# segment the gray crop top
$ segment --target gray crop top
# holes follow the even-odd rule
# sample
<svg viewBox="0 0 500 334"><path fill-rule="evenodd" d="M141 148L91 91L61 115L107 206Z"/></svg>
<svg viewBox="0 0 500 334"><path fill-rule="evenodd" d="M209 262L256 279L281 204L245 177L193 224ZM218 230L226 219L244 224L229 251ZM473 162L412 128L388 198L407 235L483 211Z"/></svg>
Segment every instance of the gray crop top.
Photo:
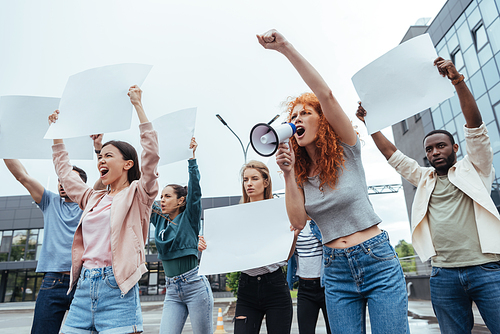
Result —
<svg viewBox="0 0 500 334"><path fill-rule="evenodd" d="M365 175L361 159L361 144L358 137L356 144L352 146L342 143L344 150L345 165L334 189L324 184L324 192L319 189L320 181L319 176L309 177L303 185L305 200L305 208L307 213L316 223L320 230L323 237L323 245L338 238L350 235L356 232L364 230L372 226L379 224L381 220L375 212L369 199L368 194Z"/></svg>

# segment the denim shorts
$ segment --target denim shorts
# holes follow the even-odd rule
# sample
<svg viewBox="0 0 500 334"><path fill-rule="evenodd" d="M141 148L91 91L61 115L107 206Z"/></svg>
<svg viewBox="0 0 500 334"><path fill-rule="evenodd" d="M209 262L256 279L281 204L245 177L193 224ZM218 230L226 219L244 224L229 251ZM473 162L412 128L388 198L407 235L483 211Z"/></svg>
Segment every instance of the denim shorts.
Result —
<svg viewBox="0 0 500 334"><path fill-rule="evenodd" d="M100 268L90 269L82 268L81 274L77 284L74 298L71 304L67 318L61 332L65 334L85 334L89 333L112 334L134 333L143 331L143 323L137 283L126 295L122 294L116 282L113 272L112 267Z"/></svg>

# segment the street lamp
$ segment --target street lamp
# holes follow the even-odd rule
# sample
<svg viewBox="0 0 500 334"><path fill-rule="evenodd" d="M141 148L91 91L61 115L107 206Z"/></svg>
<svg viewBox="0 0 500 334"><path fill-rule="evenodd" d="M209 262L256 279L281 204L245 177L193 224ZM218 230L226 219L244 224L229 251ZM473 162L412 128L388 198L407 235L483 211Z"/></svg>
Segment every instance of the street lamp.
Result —
<svg viewBox="0 0 500 334"><path fill-rule="evenodd" d="M250 144L250 142L249 141L245 148L241 140L237 134L231 129L227 123L220 115L221 114L216 114L216 116L222 124L228 128L238 140L240 144L243 151L245 164L246 164L247 160L247 154ZM279 118L279 114L278 114L274 116L272 120L267 123L269 125Z"/></svg>

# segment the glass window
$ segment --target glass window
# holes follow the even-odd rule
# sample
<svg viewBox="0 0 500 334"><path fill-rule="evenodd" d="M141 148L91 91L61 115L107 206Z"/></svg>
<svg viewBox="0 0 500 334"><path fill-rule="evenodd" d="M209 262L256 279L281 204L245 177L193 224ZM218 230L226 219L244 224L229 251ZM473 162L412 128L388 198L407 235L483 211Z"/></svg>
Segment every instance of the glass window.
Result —
<svg viewBox="0 0 500 334"><path fill-rule="evenodd" d="M494 118L492 106L488 97L488 94L484 94L481 98L477 100L477 104L482 116L484 123L487 124L491 122Z"/></svg>
<svg viewBox="0 0 500 334"><path fill-rule="evenodd" d="M476 50L480 50L486 45L488 41L485 29L482 23L479 26L475 28L473 33Z"/></svg>
<svg viewBox="0 0 500 334"><path fill-rule="evenodd" d="M500 51L500 18L497 18L492 24L492 25L487 28L487 32L492 49L494 54Z"/></svg>
<svg viewBox="0 0 500 334"><path fill-rule="evenodd" d="M493 152L497 152L500 151L500 136L496 122L491 122L491 123L487 125L488 133L488 134L490 138L491 146L493 150Z"/></svg>
<svg viewBox="0 0 500 334"><path fill-rule="evenodd" d="M464 54L464 59L466 68L467 66L468 73L469 75L473 75L479 68L479 63L477 57L475 48L471 47Z"/></svg>
<svg viewBox="0 0 500 334"><path fill-rule="evenodd" d="M500 80L499 72L494 59L492 59L482 67L482 71L486 85L487 89L489 89L499 82Z"/></svg>
<svg viewBox="0 0 500 334"><path fill-rule="evenodd" d="M460 26L464 21L465 23L466 17L464 13L456 20L456 21L454 25L456 27Z"/></svg>
<svg viewBox="0 0 500 334"><path fill-rule="evenodd" d="M421 115L422 114L418 113L414 115L414 120L416 124L419 120L420 122L421 116Z"/></svg>
<svg viewBox="0 0 500 334"><path fill-rule="evenodd" d="M465 13L468 16L470 16L473 11L477 6L477 2L476 1L472 1L468 7L466 8Z"/></svg>
<svg viewBox="0 0 500 334"><path fill-rule="evenodd" d="M465 23L463 24L458 28L457 33L459 40L460 44L460 48L465 51L472 43L472 37L467 22L463 22Z"/></svg>
<svg viewBox="0 0 500 334"><path fill-rule="evenodd" d="M461 109L459 100L456 91L453 96L449 100L451 107L453 115L456 116L461 113Z"/></svg>
<svg viewBox="0 0 500 334"><path fill-rule="evenodd" d="M446 123L450 121L453 117L451 110L450 103L449 105L449 100L445 100L440 106L444 122Z"/></svg>
<svg viewBox="0 0 500 334"><path fill-rule="evenodd" d="M11 253L9 261L24 261L25 259L25 255L27 240L27 230L15 230L13 235L12 242Z"/></svg>
<svg viewBox="0 0 500 334"><path fill-rule="evenodd" d="M500 104L498 104L494 106L494 110L497 118L497 121L500 122ZM500 174L500 170L499 168L499 172Z"/></svg>
<svg viewBox="0 0 500 334"><path fill-rule="evenodd" d="M493 159L493 163L495 170L497 176L500 175L500 152L494 154Z"/></svg>
<svg viewBox="0 0 500 334"><path fill-rule="evenodd" d="M441 115L440 108L437 108L436 110L432 112L432 116L434 125L436 129L440 129L442 128L444 124Z"/></svg>
<svg viewBox="0 0 500 334"><path fill-rule="evenodd" d="M499 102L500 100L500 83L499 83L489 90L488 94L493 105ZM500 117L497 117L499 120L500 122Z"/></svg>
<svg viewBox="0 0 500 334"><path fill-rule="evenodd" d="M0 253L6 253L8 254L10 249L12 237L12 231L2 231L4 232L0 232Z"/></svg>
<svg viewBox="0 0 500 334"><path fill-rule="evenodd" d="M474 27L475 26L479 23L481 19L481 15L477 7L472 12L468 17L467 20L469 24L470 27Z"/></svg>
<svg viewBox="0 0 500 334"><path fill-rule="evenodd" d="M489 44L485 44L487 45L478 53L478 58L481 65L481 66L483 65L493 57L493 52L492 54L491 48Z"/></svg>
<svg viewBox="0 0 500 334"><path fill-rule="evenodd" d="M455 121L457 129L457 135L459 139L459 141L461 141L465 140L465 137L463 128L465 123L465 119L462 113L460 113L455 119Z"/></svg>
<svg viewBox="0 0 500 334"><path fill-rule="evenodd" d="M450 32L453 32L453 34L450 39L449 39L447 43L448 49L450 52L450 53L454 50L459 46L458 39L456 35L456 33L454 33L453 29L450 29Z"/></svg>
<svg viewBox="0 0 500 334"><path fill-rule="evenodd" d="M452 53L451 58L451 59L457 69L458 70L460 71L464 65L464 62L462 54L459 47Z"/></svg>
<svg viewBox="0 0 500 334"><path fill-rule="evenodd" d="M406 118L405 120L401 121L403 135L404 134L408 131L408 126Z"/></svg>
<svg viewBox="0 0 500 334"><path fill-rule="evenodd" d="M456 128L453 120L451 121L445 125L445 130L446 130L452 134L455 134L456 136ZM456 142L458 139L459 138L455 138Z"/></svg>
<svg viewBox="0 0 500 334"><path fill-rule="evenodd" d="M481 71L479 71L470 78L470 83L472 87L472 89L476 98L481 96L486 92L486 88Z"/></svg>
<svg viewBox="0 0 500 334"><path fill-rule="evenodd" d="M442 38L440 42L436 45L436 50L438 50L438 53L445 47L446 43L446 42L445 38Z"/></svg>
<svg viewBox="0 0 500 334"><path fill-rule="evenodd" d="M488 27L498 16L498 12L495 4L493 0L483 0L479 5L479 6L482 16L483 21L486 27Z"/></svg>

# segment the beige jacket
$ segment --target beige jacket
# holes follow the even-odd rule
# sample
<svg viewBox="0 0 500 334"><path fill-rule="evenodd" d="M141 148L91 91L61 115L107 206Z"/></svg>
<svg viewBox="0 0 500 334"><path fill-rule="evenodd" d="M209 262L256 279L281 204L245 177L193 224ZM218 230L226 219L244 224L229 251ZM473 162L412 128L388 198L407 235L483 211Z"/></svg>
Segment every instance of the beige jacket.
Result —
<svg viewBox="0 0 500 334"><path fill-rule="evenodd" d="M128 187L114 196L112 204L110 217L112 265L116 281L122 293L126 294L139 280L147 270L145 263L145 242L148 234L149 222L153 202L159 190L157 181L158 175L156 168L159 160L157 134L150 123L139 124L141 141L143 149L141 157L141 178L131 183ZM52 145L54 166L65 191L74 202L78 203L83 212L82 217L75 233L72 248L72 263L69 293L78 280L83 264L82 258L84 251L82 231L82 222L87 213L98 204L101 199L107 192L106 190L96 191L81 180L77 173L73 173L68 154L63 144Z"/></svg>
<svg viewBox="0 0 500 334"><path fill-rule="evenodd" d="M492 163L493 155L486 127L484 123L478 128L468 128L464 127L467 155L448 170L449 181L471 198L474 203L474 212L481 249L483 253L491 253L500 254L500 217L497 209L490 196L491 188L495 175ZM423 262L436 254L432 240L427 216L428 204L436 183L436 173L433 167L428 168L420 167L416 161L406 156L398 150L388 160L389 164L404 178L417 187L411 213L411 229L413 246Z"/></svg>

